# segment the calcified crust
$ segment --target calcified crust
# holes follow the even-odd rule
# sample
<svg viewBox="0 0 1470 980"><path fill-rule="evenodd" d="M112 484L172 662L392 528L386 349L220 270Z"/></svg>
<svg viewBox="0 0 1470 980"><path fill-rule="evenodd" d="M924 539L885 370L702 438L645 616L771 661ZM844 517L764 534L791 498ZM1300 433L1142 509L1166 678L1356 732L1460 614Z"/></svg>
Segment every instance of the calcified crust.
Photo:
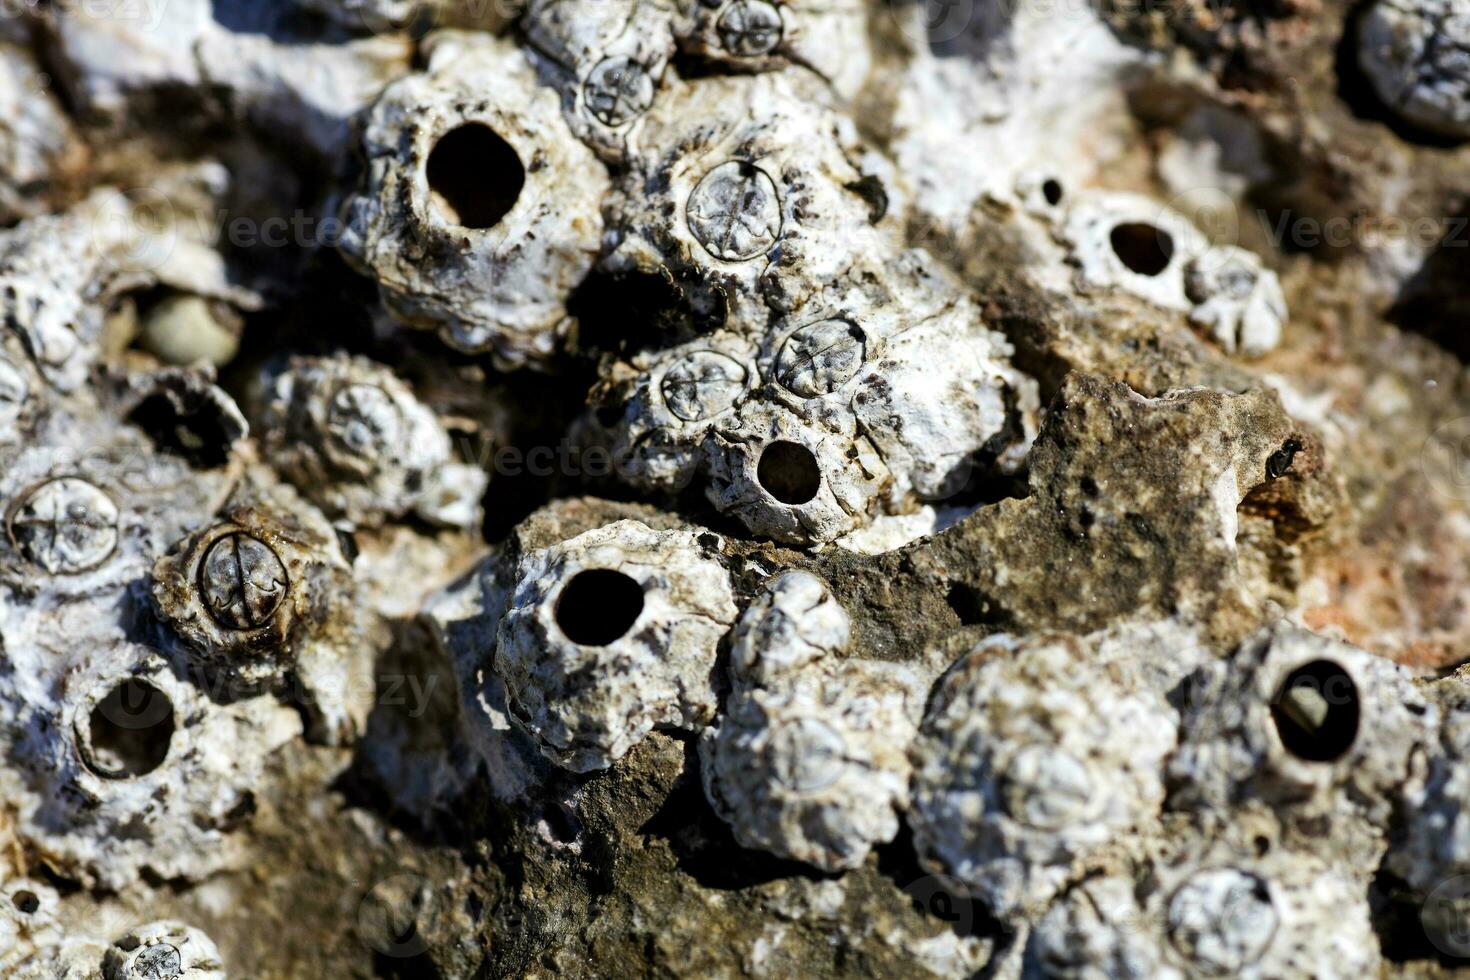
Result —
<svg viewBox="0 0 1470 980"><path fill-rule="evenodd" d="M1470 674L1470 427L1465 239L1469 54L1463 0L915 3L905 0L174 0L132 3L28 3L0 11L0 974L22 980L205 980L308 977L1195 978L1429 977L1470 956Z"/></svg>

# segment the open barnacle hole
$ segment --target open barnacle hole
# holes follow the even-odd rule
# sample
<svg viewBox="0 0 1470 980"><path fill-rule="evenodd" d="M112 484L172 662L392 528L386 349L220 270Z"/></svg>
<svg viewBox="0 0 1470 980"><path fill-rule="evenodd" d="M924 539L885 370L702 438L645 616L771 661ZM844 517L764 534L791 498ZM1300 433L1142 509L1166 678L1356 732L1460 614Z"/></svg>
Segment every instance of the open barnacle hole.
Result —
<svg viewBox="0 0 1470 980"><path fill-rule="evenodd" d="M821 471L814 453L805 446L795 442L781 440L770 443L762 452L757 467L757 481L763 490L780 503L795 506L806 504L815 498L821 487Z"/></svg>
<svg viewBox="0 0 1470 980"><path fill-rule="evenodd" d="M39 897L35 892L28 889L19 889L10 896L12 906L23 915L34 915L40 908L41 903Z"/></svg>
<svg viewBox="0 0 1470 980"><path fill-rule="evenodd" d="M483 230L494 227L513 208L525 183L526 170L515 149L489 126L478 122L469 122L452 129L437 140L426 161L425 171L433 212L445 223L464 228Z"/></svg>
<svg viewBox="0 0 1470 980"><path fill-rule="evenodd" d="M176 726L174 705L166 693L145 680L131 678L115 683L93 707L84 723L79 720L76 733L83 763L93 774L108 779L129 779L149 774L161 766L168 756Z"/></svg>
<svg viewBox="0 0 1470 980"><path fill-rule="evenodd" d="M1318 660L1294 669L1281 684L1271 704L1271 716L1282 745L1294 756L1307 761L1330 762L1343 757L1353 745L1359 728L1361 711L1357 687L1346 670L1332 661Z"/></svg>
<svg viewBox="0 0 1470 980"><path fill-rule="evenodd" d="M644 609L644 587L635 579L615 569L587 569L576 574L563 587L556 601L555 616L557 624L569 640L581 646L606 646L622 638L632 629Z"/></svg>
<svg viewBox="0 0 1470 980"><path fill-rule="evenodd" d="M1114 253L1126 268L1137 274L1149 277L1157 277L1167 270L1173 260L1176 250L1173 238L1167 231L1152 224L1141 222L1127 222L1115 226L1110 233L1109 240Z"/></svg>

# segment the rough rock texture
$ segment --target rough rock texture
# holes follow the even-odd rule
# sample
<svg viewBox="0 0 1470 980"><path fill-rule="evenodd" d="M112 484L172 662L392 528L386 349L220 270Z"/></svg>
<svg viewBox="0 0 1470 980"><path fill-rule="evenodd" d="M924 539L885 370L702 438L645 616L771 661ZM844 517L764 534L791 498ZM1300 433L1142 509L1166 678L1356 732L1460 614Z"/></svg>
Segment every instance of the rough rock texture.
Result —
<svg viewBox="0 0 1470 980"><path fill-rule="evenodd" d="M902 0L173 1L13 4L0 24L0 714L0 976L39 980L571 977L1433 977L1470 965L1470 378L1469 28L1462 0L921 3Z"/></svg>

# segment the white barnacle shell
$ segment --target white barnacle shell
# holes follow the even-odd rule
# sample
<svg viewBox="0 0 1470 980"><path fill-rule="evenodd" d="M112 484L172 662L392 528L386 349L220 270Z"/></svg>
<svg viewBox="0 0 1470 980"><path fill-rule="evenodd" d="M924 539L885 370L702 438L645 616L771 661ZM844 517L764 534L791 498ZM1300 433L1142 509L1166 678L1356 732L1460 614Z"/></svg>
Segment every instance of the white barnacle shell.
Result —
<svg viewBox="0 0 1470 980"><path fill-rule="evenodd" d="M1197 977L1289 978L1376 976L1380 957L1362 884L1330 868L1312 853L1279 849L1263 854L1217 841L1186 840L1176 852L1155 855L1130 875L1115 873L1090 878L1072 887L1039 920L1029 936L1021 973L1026 979L1143 976L1174 980Z"/></svg>
<svg viewBox="0 0 1470 980"><path fill-rule="evenodd" d="M114 940L104 956L104 980L154 980L161 977L170 980L225 980L226 974L223 961L215 944L201 930L176 921L156 921L132 928Z"/></svg>
<svg viewBox="0 0 1470 980"><path fill-rule="evenodd" d="M738 336L720 332L633 361L639 373L614 431L612 449L619 477L636 486L678 491L690 483L703 460L703 443L707 432L737 410L757 384L758 377L752 359L751 345Z"/></svg>
<svg viewBox="0 0 1470 980"><path fill-rule="evenodd" d="M1181 745L1169 764L1171 804L1223 815L1240 798L1267 800L1290 827L1298 824L1314 839L1329 826L1346 861L1360 848L1376 861L1382 835L1398 802L1424 785L1423 759L1438 724L1438 714L1402 667L1351 645L1281 622L1250 638L1230 659L1205 666L1186 688Z"/></svg>
<svg viewBox="0 0 1470 980"><path fill-rule="evenodd" d="M66 212L29 219L0 234L0 308L6 328L16 332L37 368L49 383L66 392L79 388L98 357L106 303L130 282L120 264L127 256L130 231L136 231L127 201L115 190L100 190Z"/></svg>
<svg viewBox="0 0 1470 980"><path fill-rule="evenodd" d="M674 2L663 0L532 0L521 20L529 42L553 64L555 80L563 95L563 111L572 130L606 161L621 161L628 137L653 104L675 46L673 27L676 14Z"/></svg>
<svg viewBox="0 0 1470 980"><path fill-rule="evenodd" d="M733 694L717 726L701 740L706 795L742 844L833 871L859 867L873 846L891 841L899 829L899 814L908 805L910 765L905 751L916 730L913 716L922 702L923 688L915 674L897 665L848 660L799 670L775 679L768 686L741 690Z"/></svg>
<svg viewBox="0 0 1470 980"><path fill-rule="evenodd" d="M267 401L261 416L262 446L267 459L303 493L331 514L369 525L413 513L437 523L462 527L477 526L487 477L476 468L452 462L449 436L433 412L416 398L409 386L386 368L361 358L341 356L330 358L294 358L272 371L266 379Z"/></svg>
<svg viewBox="0 0 1470 980"><path fill-rule="evenodd" d="M7 980L105 980L101 967L106 950L105 944L90 938L67 938L43 948L8 968Z"/></svg>
<svg viewBox="0 0 1470 980"><path fill-rule="evenodd" d="M57 914L60 909L60 895L54 887L40 880L17 876L0 879L0 975L10 976L20 961L63 940L66 934L58 922Z"/></svg>
<svg viewBox="0 0 1470 980"><path fill-rule="evenodd" d="M717 536L681 530L656 531L637 521L622 520L526 555L518 565L510 601L496 640L495 669L504 683L511 717L538 742L545 755L562 766L579 772L608 767L659 725L699 731L713 718L717 702L711 676L719 640L737 617L727 571L705 551L719 545Z"/></svg>
<svg viewBox="0 0 1470 980"><path fill-rule="evenodd" d="M850 638L850 619L825 582L808 572L790 570L772 579L741 616L732 634L731 649L731 670L738 682L753 686L775 683L780 676L829 658L839 657L847 651Z"/></svg>
<svg viewBox="0 0 1470 980"><path fill-rule="evenodd" d="M880 454L894 480L891 493L900 511L908 499L941 500L964 488L981 453L989 448L997 459L1029 443L1027 421L1034 418L1035 385L1009 364L1010 346L1002 336L984 325L973 302L958 301L943 314L919 324L891 339L877 360L872 378L853 396L852 407L861 428Z"/></svg>
<svg viewBox="0 0 1470 980"><path fill-rule="evenodd" d="M1358 45L1359 63L1384 103L1408 123L1441 136L1457 139L1470 138L1470 13L1459 0L1379 0L1369 8L1361 26Z"/></svg>
<svg viewBox="0 0 1470 980"><path fill-rule="evenodd" d="M1185 291L1184 270L1189 261L1209 245L1203 234L1184 216L1147 197L1131 193L1101 192L1077 196L1061 221L1058 230L1062 241L1068 247L1079 285L1095 290L1120 289L1166 309L1187 312L1193 307Z"/></svg>
<svg viewBox="0 0 1470 980"><path fill-rule="evenodd" d="M1440 886L1450 882L1449 902L1438 908L1433 899L1425 910L1442 919L1447 913L1457 918L1437 927L1459 930L1459 902L1466 895L1460 876L1470 874L1470 769L1465 760L1470 757L1470 699L1467 695L1466 677L1463 671L1435 682L1428 690L1441 712L1437 742L1430 747L1428 773L1421 786L1408 788L1402 831L1393 835L1383 865L1421 899L1431 894Z"/></svg>
<svg viewBox="0 0 1470 980"><path fill-rule="evenodd" d="M364 137L367 168L364 185L350 203L341 247L352 262L377 281L385 303L396 318L411 326L437 329L448 344L464 351L489 352L503 368L542 364L552 358L571 325L563 301L591 267L602 235L601 201L608 184L605 167L565 126L554 91L540 87L525 55L509 43L491 37L452 33L437 36L427 71L391 84L370 112Z"/></svg>
<svg viewBox="0 0 1470 980"><path fill-rule="evenodd" d="M890 225L874 226L868 200L851 189L864 179L854 161L858 150L835 114L812 96L821 83L792 73L704 78L668 87L629 140L627 168L609 201L613 251L606 261L610 269L667 273L679 281L693 281L725 296L731 329L757 329L769 319L769 309L793 310L856 265L899 248Z"/></svg>
<svg viewBox="0 0 1470 980"><path fill-rule="evenodd" d="M722 512L734 515L754 534L785 542L804 545L828 543L868 522L890 478L882 460L865 437L804 420L786 407L771 402L751 400L709 433L704 444L710 474L705 496Z"/></svg>
<svg viewBox="0 0 1470 980"><path fill-rule="evenodd" d="M866 8L855 0L838 0L828 3L782 2L778 0L726 0L717 3L704 0L681 0L677 29L681 50L732 71L768 71L798 65L815 72L829 84L840 99L852 99L867 78L872 59Z"/></svg>
<svg viewBox="0 0 1470 980"><path fill-rule="evenodd" d="M956 663L938 685L912 752L915 770L910 821L921 860L937 872L951 874L1005 918L1039 908L1120 835L1144 829L1157 820L1164 798L1163 765L1176 742L1178 717L1163 696L1124 661L1098 661L1088 655L1092 642L1064 635L1043 635L1019 641L1004 638L983 644Z"/></svg>
<svg viewBox="0 0 1470 980"><path fill-rule="evenodd" d="M44 655L55 641L36 640L7 650L1 671L14 679L17 669L41 669L30 685L8 685L0 697L4 750L15 766L3 774L5 797L15 809L17 834L50 862L82 881L112 889L122 888L146 869L164 878L199 879L221 869L237 866L245 851L231 831L252 811L252 799L269 756L302 731L298 713L267 698L246 698L227 705L213 703L192 684L176 675L166 660L153 650L103 637L60 670ZM96 606L79 607L71 625L83 629L99 615Z"/></svg>
<svg viewBox="0 0 1470 980"><path fill-rule="evenodd" d="M264 689L295 695L308 712L313 740L335 743L351 742L362 730L373 701L372 674L375 652L369 635L369 612L359 603L350 568L333 527L323 516L283 484L239 487L214 521L176 541L153 565L151 591L154 608L188 648L189 658L207 673L251 690Z"/></svg>
<svg viewBox="0 0 1470 980"><path fill-rule="evenodd" d="M731 668L735 685L718 725L701 739L702 773L707 797L743 844L832 871L859 867L873 846L893 839L908 801L910 768L907 752L928 680L907 666L844 658L849 636L848 616L821 580L807 572L787 572L772 581L741 617L732 642Z"/></svg>
<svg viewBox="0 0 1470 980"><path fill-rule="evenodd" d="M1195 305L1190 314L1191 322L1207 331L1225 351L1255 358L1274 349L1280 341L1283 325L1289 314L1280 282L1275 272L1267 268L1256 253L1234 246L1211 247L1190 260L1185 269L1185 286L1188 297Z"/></svg>

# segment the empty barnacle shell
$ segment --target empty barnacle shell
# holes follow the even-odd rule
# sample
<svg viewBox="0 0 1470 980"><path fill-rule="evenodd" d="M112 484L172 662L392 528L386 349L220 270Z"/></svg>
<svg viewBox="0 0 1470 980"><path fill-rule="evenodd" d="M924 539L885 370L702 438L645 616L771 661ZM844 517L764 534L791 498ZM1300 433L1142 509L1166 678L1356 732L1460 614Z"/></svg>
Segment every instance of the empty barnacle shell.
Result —
<svg viewBox="0 0 1470 980"><path fill-rule="evenodd" d="M293 484L328 513L358 523L373 524L412 513L438 523L464 527L476 526L480 518L479 503L487 481L482 470L452 462L449 436L431 410L420 402L409 387L389 370L364 359L341 356L330 358L294 358L270 371L264 381L267 400L261 414L264 456Z"/></svg>
<svg viewBox="0 0 1470 980"><path fill-rule="evenodd" d="M1250 638L1229 660L1206 664L1191 681L1184 704L1184 734L1169 767L1172 805L1223 815L1235 801L1246 797L1269 801L1290 829L1318 836L1330 826L1340 859L1381 853L1383 831L1400 801L1424 785L1423 756L1432 742L1438 721L1436 712L1402 667L1357 648L1281 622Z"/></svg>
<svg viewBox="0 0 1470 980"><path fill-rule="evenodd" d="M1101 639L1045 634L1016 641L1003 637L985 642L955 664L937 686L912 753L915 769L910 823L921 859L936 872L954 876L1002 917L1032 914L1127 834L1138 834L1157 821L1165 799L1164 764L1177 739L1178 715L1161 692L1126 661L1099 658Z"/></svg>
<svg viewBox="0 0 1470 980"><path fill-rule="evenodd" d="M148 376L139 383L140 395L129 411L128 418L148 433L159 451L181 457L197 466L212 467L226 464L237 443L249 436L249 425L234 400L214 383L214 370L207 366L165 369Z"/></svg>
<svg viewBox="0 0 1470 980"><path fill-rule="evenodd" d="M226 974L223 962L215 945L202 931L176 921L160 921L141 925L129 930L110 944L104 959L105 980L225 980Z"/></svg>
<svg viewBox="0 0 1470 980"><path fill-rule="evenodd" d="M708 498L720 512L732 514L756 535L796 544L824 544L866 523L891 478L872 445L863 436L832 430L821 424L808 422L778 404L751 400L707 434L704 446L709 468Z"/></svg>
<svg viewBox="0 0 1470 980"><path fill-rule="evenodd" d="M1378 0L1369 7L1361 25L1358 46L1358 61L1382 101L1406 123L1450 139L1470 139L1470 13L1456 0Z"/></svg>
<svg viewBox="0 0 1470 980"><path fill-rule="evenodd" d="M116 889L147 869L163 877L195 880L237 863L244 852L231 831L252 812L262 766L271 754L302 731L297 714L267 698L249 698L218 705L176 674L167 660L156 651L101 636L89 642L88 654L73 658L62 677L45 649L20 645L6 651L7 666L42 671L36 688L0 695L1 740L15 767L6 773L5 792L17 815L16 833L54 866L83 881ZM95 630L100 607L85 607L74 625ZM53 685L43 682L48 668L58 679Z"/></svg>
<svg viewBox="0 0 1470 980"><path fill-rule="evenodd" d="M1190 260L1185 268L1186 295L1195 305L1190 314L1191 322L1205 329L1229 353L1238 352L1246 356L1260 356L1275 348L1279 342L1288 311L1281 285L1275 273L1266 267L1255 253L1234 246L1210 248Z"/></svg>
<svg viewBox="0 0 1470 980"><path fill-rule="evenodd" d="M1123 290L1163 308L1186 312L1193 308L1185 289L1184 268L1209 245L1203 234L1185 217L1142 195L1122 193L1097 193L1076 197L1059 225L1060 238L1067 244L1079 283L1083 288Z"/></svg>
<svg viewBox="0 0 1470 980"><path fill-rule="evenodd" d="M21 960L64 939L66 935L56 919L60 908L60 895L52 885L36 879L15 875L0 881L0 973L8 977Z"/></svg>
<svg viewBox="0 0 1470 980"><path fill-rule="evenodd" d="M601 200L607 185L606 169L566 127L554 91L540 87L525 55L511 44L487 36L450 33L438 36L426 71L391 84L370 112L364 138L368 164L364 185L350 203L342 243L343 253L376 282L389 311L406 325L437 329L448 344L464 351L489 353L505 368L546 364L571 328L564 300L592 266L602 236Z"/></svg>
<svg viewBox="0 0 1470 980"><path fill-rule="evenodd" d="M496 672L504 682L511 715L553 761L576 772L608 767L659 725L699 731L713 718L717 701L711 676L718 642L736 616L728 573L720 563L704 555L699 533L680 530L656 531L637 521L622 520L526 555L519 563L508 609L500 625L494 657Z"/></svg>

